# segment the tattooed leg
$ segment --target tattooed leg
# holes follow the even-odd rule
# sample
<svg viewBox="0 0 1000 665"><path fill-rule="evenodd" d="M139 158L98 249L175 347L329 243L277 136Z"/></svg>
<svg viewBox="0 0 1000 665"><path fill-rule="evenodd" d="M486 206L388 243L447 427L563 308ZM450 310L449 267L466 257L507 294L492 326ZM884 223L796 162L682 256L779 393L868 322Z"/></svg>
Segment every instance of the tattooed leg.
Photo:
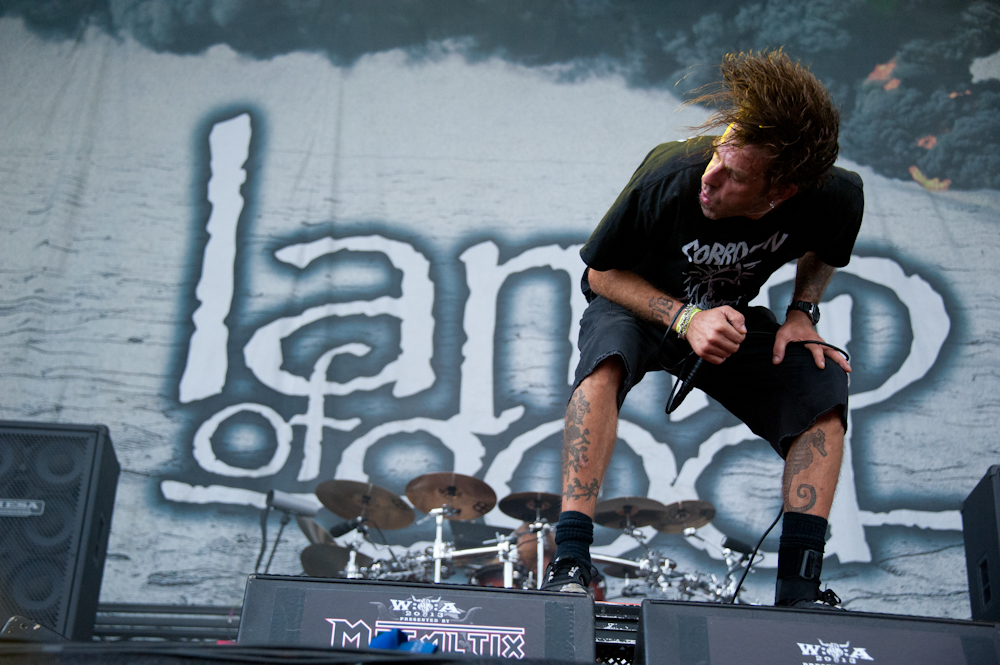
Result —
<svg viewBox="0 0 1000 665"><path fill-rule="evenodd" d="M616 396L624 376L624 370L619 357L611 357L601 362L592 374L582 381L570 400L566 413L562 459L563 489L562 511L572 510L593 516L601 483L615 445L618 414Z"/></svg>
<svg viewBox="0 0 1000 665"><path fill-rule="evenodd" d="M820 417L812 427L797 438L790 448L785 461L782 492L785 511L813 514L824 518L829 517L842 459L844 436L845 432L838 413L833 410Z"/></svg>

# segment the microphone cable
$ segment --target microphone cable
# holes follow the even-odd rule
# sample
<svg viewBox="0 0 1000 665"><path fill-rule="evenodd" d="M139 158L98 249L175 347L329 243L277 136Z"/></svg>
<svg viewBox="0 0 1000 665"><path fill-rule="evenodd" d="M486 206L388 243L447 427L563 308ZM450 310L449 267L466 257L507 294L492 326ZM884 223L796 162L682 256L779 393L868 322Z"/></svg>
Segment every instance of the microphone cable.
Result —
<svg viewBox="0 0 1000 665"><path fill-rule="evenodd" d="M694 387L694 380L704 363L704 359L696 355L694 351L690 351L682 360L671 368L666 367L661 361L661 366L666 372L681 366L682 369L678 372L665 406L665 412L668 416L678 407ZM846 360L850 362L850 356L846 351L834 345L818 340L795 340L788 342L788 346L797 345L816 344L830 348L844 356ZM773 336L776 334L764 331L748 331L745 335L762 335ZM662 346L670 331L669 328L661 340L658 351L662 358ZM683 367L694 359L689 368Z"/></svg>
<svg viewBox="0 0 1000 665"><path fill-rule="evenodd" d="M743 584L750 570L758 551L767 535L771 532L783 515L783 507L782 505L777 516L761 537L750 555L742 576L736 587L730 604L735 604Z"/></svg>

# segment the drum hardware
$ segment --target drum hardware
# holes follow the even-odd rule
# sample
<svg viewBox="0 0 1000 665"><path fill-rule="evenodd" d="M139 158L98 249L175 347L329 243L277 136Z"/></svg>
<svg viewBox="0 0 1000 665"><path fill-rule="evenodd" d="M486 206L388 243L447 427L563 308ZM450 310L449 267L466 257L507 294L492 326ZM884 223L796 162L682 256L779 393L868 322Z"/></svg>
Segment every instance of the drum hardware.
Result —
<svg viewBox="0 0 1000 665"><path fill-rule="evenodd" d="M609 564L602 569L605 575L611 577L628 579L630 570L641 571L648 568L649 564L649 559L634 560L592 553L591 558L593 562Z"/></svg>
<svg viewBox="0 0 1000 665"><path fill-rule="evenodd" d="M699 535L694 528L688 528L683 531L683 535L688 538L695 538L720 551L727 566L727 572L721 584L712 576L714 586L720 602L740 603L737 590L740 585L736 573L742 569L746 568L746 574L754 573L753 565L763 558L751 560L752 548L737 540L728 538L724 538L721 546L706 540Z"/></svg>
<svg viewBox="0 0 1000 665"><path fill-rule="evenodd" d="M418 553L406 552L399 557L393 556L392 560L377 560L367 569L368 579L402 582L428 582L430 578L433 559L427 551ZM446 569L443 573L445 577L450 576L451 571Z"/></svg>
<svg viewBox="0 0 1000 665"><path fill-rule="evenodd" d="M433 546L434 570L434 584L440 583L442 576L442 562L448 553L443 539L443 519L456 520L471 520L482 516L491 511L496 504L496 495L486 483L476 478L452 472L428 473L413 479L406 485L406 496L416 508L435 517L435 538Z"/></svg>
<svg viewBox="0 0 1000 665"><path fill-rule="evenodd" d="M523 492L510 495L501 501L499 506L502 512L512 517L531 522L528 526L528 530L535 534L536 544L536 564L537 574L534 580L535 588L539 588L544 575L545 565L544 556L546 534L555 528L549 522L558 520L561 507L561 497L557 494L538 492Z"/></svg>
<svg viewBox="0 0 1000 665"><path fill-rule="evenodd" d="M475 566L470 575L470 583L476 586L488 586L500 588L522 588L527 589L534 588L528 585L529 574L524 566L514 563L510 580L507 579L507 564L494 562L483 565Z"/></svg>
<svg viewBox="0 0 1000 665"><path fill-rule="evenodd" d="M434 545L419 552L406 551L398 557L386 543L391 559L374 560L358 550L366 541L381 550L369 537L369 528L399 529L414 523L414 509L393 493L368 483L341 480L327 481L317 486L316 495L325 507L346 521L327 530L307 514L294 516L310 544L301 554L303 568L310 576L358 578L438 584L453 573L457 564L475 571L470 580L475 584L497 586L511 587L537 588L543 576L548 547L561 507L561 496L540 492L515 492L498 503L503 514L525 521L516 531L493 531L495 538L481 541L483 545L458 549L444 539L444 519L452 522L452 535L459 524L487 531L490 527L471 522L497 506L496 493L480 479L449 472L420 475L406 485L406 499L425 514L416 524L435 519ZM745 545L724 541L721 548L728 572L722 580L711 574L677 571L677 563L648 546L648 538L641 529L650 525L657 531L702 539L695 530L714 519L715 507L705 501L682 501L667 505L646 497L622 497L597 504L594 524L622 530L644 549L643 558L631 559L594 554L592 560L603 566L605 575L627 580L621 595L668 597L681 600L731 601L738 592L737 573L742 569L752 572ZM343 548L333 538L347 533L357 528L355 540ZM536 566L529 572L521 561L531 559L533 549ZM467 538L463 545L473 545L487 533L476 532L476 538ZM476 557L491 555L490 563L473 565Z"/></svg>
<svg viewBox="0 0 1000 665"><path fill-rule="evenodd" d="M447 556L451 559L462 557L496 553L500 563L503 565L503 584L504 588L513 588L514 584L514 578L513 574L514 568L517 558L517 549L511 546L511 539L506 538L502 538L496 545L452 551Z"/></svg>

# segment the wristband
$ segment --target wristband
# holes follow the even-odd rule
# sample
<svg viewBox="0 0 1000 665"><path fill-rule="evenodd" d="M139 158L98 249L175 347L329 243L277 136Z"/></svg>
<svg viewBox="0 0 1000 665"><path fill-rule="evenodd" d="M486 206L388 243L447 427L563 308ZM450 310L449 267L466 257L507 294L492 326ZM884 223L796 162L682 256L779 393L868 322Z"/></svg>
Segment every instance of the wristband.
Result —
<svg viewBox="0 0 1000 665"><path fill-rule="evenodd" d="M681 339L685 339L692 319L695 314L701 312L702 310L690 304L684 308L683 313L678 324L677 333Z"/></svg>

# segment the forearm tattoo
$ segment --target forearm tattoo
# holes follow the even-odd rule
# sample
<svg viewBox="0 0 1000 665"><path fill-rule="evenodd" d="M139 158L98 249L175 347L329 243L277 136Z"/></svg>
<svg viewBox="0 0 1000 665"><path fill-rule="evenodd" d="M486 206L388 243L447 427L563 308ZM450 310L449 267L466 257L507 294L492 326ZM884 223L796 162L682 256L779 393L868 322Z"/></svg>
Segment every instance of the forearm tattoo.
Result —
<svg viewBox="0 0 1000 665"><path fill-rule="evenodd" d="M578 473L581 469L586 467L589 460L586 454L591 444L588 438L590 431L583 427L584 416L590 412L590 404L585 398L581 390L577 390L572 397L567 408L562 459L563 478L568 481L571 471Z"/></svg>
<svg viewBox="0 0 1000 665"><path fill-rule="evenodd" d="M664 325L669 325L672 315L675 303L672 299L661 297L654 297L649 300L648 305L649 305L651 318L655 321Z"/></svg>
<svg viewBox="0 0 1000 665"><path fill-rule="evenodd" d="M825 444L825 434L820 428L815 431L805 434L801 440L791 450L785 464L785 470L783 484L783 495L785 499L785 511L804 513L811 509L816 504L817 496L815 488L811 485L802 483L795 487L794 493L796 498L806 500L805 505L799 506L792 505L792 490L795 476L809 467L814 459L813 448L823 457L827 456Z"/></svg>

